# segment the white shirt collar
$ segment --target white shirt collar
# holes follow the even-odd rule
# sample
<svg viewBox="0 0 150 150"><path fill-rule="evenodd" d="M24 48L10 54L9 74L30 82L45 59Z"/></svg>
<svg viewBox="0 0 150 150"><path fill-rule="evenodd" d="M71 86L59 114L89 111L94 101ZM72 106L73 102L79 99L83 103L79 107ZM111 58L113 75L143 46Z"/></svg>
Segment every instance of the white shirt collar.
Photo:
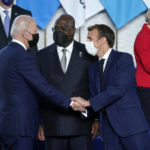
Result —
<svg viewBox="0 0 150 150"><path fill-rule="evenodd" d="M104 55L103 57L98 60L104 59L107 60L108 59L110 54L112 50L112 48L110 48Z"/></svg>
<svg viewBox="0 0 150 150"><path fill-rule="evenodd" d="M4 10L7 10L5 9L1 6L0 7L0 15L3 16L4 12ZM7 8L9 16L11 19L11 14L12 8L11 6L8 10Z"/></svg>
<svg viewBox="0 0 150 150"><path fill-rule="evenodd" d="M20 41L15 39L12 39L12 42L15 42L22 46L25 50L27 50L26 46Z"/></svg>
<svg viewBox="0 0 150 150"><path fill-rule="evenodd" d="M71 53L72 53L74 41L72 41L72 42L69 46L65 47L67 48L61 47L57 45L57 49L58 51L62 51L62 49L65 49Z"/></svg>

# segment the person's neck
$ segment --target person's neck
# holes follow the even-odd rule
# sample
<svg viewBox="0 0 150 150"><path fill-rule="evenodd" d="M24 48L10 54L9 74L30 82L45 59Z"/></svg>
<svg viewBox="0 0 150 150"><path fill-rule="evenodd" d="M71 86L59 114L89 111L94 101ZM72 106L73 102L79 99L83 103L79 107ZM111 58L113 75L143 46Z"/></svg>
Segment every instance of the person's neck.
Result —
<svg viewBox="0 0 150 150"><path fill-rule="evenodd" d="M68 47L73 41L72 39L71 41L70 41L65 45L62 47L64 48Z"/></svg>
<svg viewBox="0 0 150 150"><path fill-rule="evenodd" d="M99 58L103 58L103 56L107 53L110 48L111 47L105 46L101 47L103 48L98 49L97 54L97 55Z"/></svg>
<svg viewBox="0 0 150 150"><path fill-rule="evenodd" d="M19 41L25 45L26 49L30 48L29 47L28 43L22 38L17 36L13 37L13 39L15 39Z"/></svg>

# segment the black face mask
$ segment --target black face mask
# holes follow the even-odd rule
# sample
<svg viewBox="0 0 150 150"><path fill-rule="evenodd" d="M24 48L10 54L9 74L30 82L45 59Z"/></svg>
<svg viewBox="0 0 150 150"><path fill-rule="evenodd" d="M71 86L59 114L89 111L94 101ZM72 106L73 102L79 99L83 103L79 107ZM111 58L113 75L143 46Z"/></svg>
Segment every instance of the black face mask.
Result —
<svg viewBox="0 0 150 150"><path fill-rule="evenodd" d="M68 44L69 44L69 36L67 36L64 32L57 30L59 31L54 31L53 35L53 39L55 43L59 46L64 47Z"/></svg>
<svg viewBox="0 0 150 150"><path fill-rule="evenodd" d="M4 5L9 6L13 3L14 0L1 0Z"/></svg>
<svg viewBox="0 0 150 150"><path fill-rule="evenodd" d="M30 41L28 41L28 43L30 47L31 48L37 45L37 44L39 40L39 33L35 33L37 34L32 34L32 38L34 38Z"/></svg>

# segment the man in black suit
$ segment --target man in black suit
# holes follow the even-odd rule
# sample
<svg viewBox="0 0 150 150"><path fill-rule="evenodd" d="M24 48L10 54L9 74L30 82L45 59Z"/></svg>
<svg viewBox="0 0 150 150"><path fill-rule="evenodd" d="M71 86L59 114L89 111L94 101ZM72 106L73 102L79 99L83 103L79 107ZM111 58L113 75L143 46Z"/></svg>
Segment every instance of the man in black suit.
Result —
<svg viewBox="0 0 150 150"><path fill-rule="evenodd" d="M85 98L89 98L88 79L88 69L92 62L93 62L94 58L87 54L84 45L74 40L74 35L76 30L75 27L75 22L73 17L69 15L62 15L56 22L53 31L53 38L55 43L42 50L37 53L37 58L41 72L45 76L49 83L54 86L64 94L70 97L77 96L81 96ZM46 140L46 149L49 150L88 150L92 149L91 131L91 127L94 138L98 132L97 131L100 124L96 121L95 121L92 129L92 124L93 118L87 119L83 119L81 116L82 114L78 112L74 112L71 110L65 111L57 107L52 106L48 103L42 102L40 106L41 106L41 110ZM44 138L43 132L41 126L39 133L39 137Z"/></svg>
<svg viewBox="0 0 150 150"><path fill-rule="evenodd" d="M0 15L1 13L0 20L0 50L6 46L8 45L8 44L12 39L11 34L10 36L10 32L12 25L12 24L15 18L20 15L27 15L32 16L31 12L24 9L15 5L14 4L14 0L1 0L0 3ZM5 13L8 13L8 16L10 20L11 21L7 22L9 27L8 32L8 34L6 30L5 32L5 18L7 14ZM37 50L37 46L34 46L36 47L30 49L30 52L34 54Z"/></svg>

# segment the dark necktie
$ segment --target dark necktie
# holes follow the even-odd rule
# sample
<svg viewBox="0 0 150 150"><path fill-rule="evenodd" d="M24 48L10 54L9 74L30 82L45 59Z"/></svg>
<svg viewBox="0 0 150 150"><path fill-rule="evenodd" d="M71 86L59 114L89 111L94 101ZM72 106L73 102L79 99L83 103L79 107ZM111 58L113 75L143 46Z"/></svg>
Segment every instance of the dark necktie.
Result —
<svg viewBox="0 0 150 150"><path fill-rule="evenodd" d="M7 36L8 38L9 32L9 28L10 22L10 18L8 14L8 10L4 10L4 12L6 15L4 19L4 28Z"/></svg>
<svg viewBox="0 0 150 150"><path fill-rule="evenodd" d="M61 66L64 73L66 72L66 65L67 61L66 52L67 50L66 49L62 49L63 55L61 61Z"/></svg>
<svg viewBox="0 0 150 150"><path fill-rule="evenodd" d="M103 78L103 66L105 59L101 59L100 62L99 70L100 78L100 90L101 92L104 91Z"/></svg>
<svg viewBox="0 0 150 150"><path fill-rule="evenodd" d="M101 59L99 63L101 64L99 64L99 68L100 82L100 91L103 92L104 91L103 78L103 69L104 59ZM101 139L102 142L103 140L103 118L104 112L104 108L102 108L100 112L100 125L101 123L100 128L100 132L101 134L100 133Z"/></svg>

